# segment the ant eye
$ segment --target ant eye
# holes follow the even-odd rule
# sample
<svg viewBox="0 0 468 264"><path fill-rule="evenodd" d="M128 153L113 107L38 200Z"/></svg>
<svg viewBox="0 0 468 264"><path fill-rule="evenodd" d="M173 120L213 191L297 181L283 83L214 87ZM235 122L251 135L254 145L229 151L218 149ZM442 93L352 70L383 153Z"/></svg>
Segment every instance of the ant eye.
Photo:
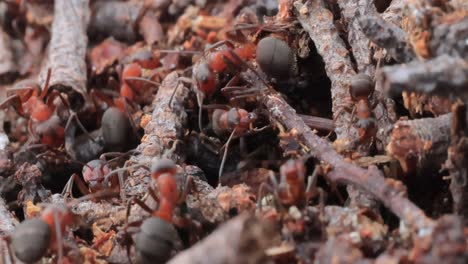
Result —
<svg viewBox="0 0 468 264"><path fill-rule="evenodd" d="M263 71L269 75L279 78L284 78L288 76L292 67L293 61L293 53L291 49L288 44L284 41L273 37L268 37L261 39L257 46L256 53L256 59L258 64Z"/></svg>
<svg viewBox="0 0 468 264"><path fill-rule="evenodd" d="M370 76L366 74L356 74L352 79L350 85L350 93L351 97L355 99L368 98L372 93L374 89L374 84Z"/></svg>

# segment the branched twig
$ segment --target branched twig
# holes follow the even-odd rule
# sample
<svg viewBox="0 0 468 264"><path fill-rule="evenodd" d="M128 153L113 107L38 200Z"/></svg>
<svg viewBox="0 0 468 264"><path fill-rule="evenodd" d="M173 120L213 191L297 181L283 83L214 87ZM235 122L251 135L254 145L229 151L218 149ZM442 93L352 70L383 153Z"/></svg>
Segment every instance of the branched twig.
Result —
<svg viewBox="0 0 468 264"><path fill-rule="evenodd" d="M299 14L298 19L302 26L308 33L317 48L318 53L322 56L327 74L331 81L331 90L333 103L332 107L335 123L335 131L338 138L346 138L352 141L357 138L357 131L352 127L348 131L349 124L351 121L351 114L342 110L345 98L349 97L348 87L350 78L356 74L353 67L349 53L345 45L333 23L333 14L327 9L321 0L319 1L308 1L304 4L297 0L294 4Z"/></svg>
<svg viewBox="0 0 468 264"><path fill-rule="evenodd" d="M398 181L384 178L381 172L375 167L371 167L367 170L361 168L347 162L333 149L330 143L318 136L310 130L292 108L274 91L270 91L270 93L263 97L263 103L269 111L271 118L275 121L280 123L289 130L294 129L297 133L299 141L310 149L310 153L315 157L324 162L332 166L332 170L327 176L329 180L340 183L351 184L366 192L371 194L379 200L410 227L419 232L424 232L433 227L433 221L425 216L423 211L410 201L406 196L406 188Z"/></svg>

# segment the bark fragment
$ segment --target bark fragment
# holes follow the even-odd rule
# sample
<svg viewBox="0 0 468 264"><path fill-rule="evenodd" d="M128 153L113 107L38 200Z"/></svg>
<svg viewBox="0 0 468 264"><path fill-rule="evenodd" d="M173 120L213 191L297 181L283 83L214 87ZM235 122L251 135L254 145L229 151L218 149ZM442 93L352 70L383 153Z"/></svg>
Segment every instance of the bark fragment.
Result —
<svg viewBox="0 0 468 264"><path fill-rule="evenodd" d="M17 66L15 62L13 53L11 40L10 36L5 33L0 26L0 84L4 84L7 83L12 82L14 78L17 74Z"/></svg>
<svg viewBox="0 0 468 264"><path fill-rule="evenodd" d="M447 159L447 153L446 151L450 141L450 126L451 114L446 114L436 118L427 118L412 120L405 120L399 121L395 124L387 150L388 154L392 156L398 160L405 173L410 174L419 174L431 170L440 170L440 165Z"/></svg>
<svg viewBox="0 0 468 264"><path fill-rule="evenodd" d="M56 0L54 7L54 19L52 25L52 29L51 38L48 50L48 57L46 66L41 69L40 80L41 87L44 87L48 70L52 70L50 82L50 88L56 89L64 92L77 93L82 96L82 99L87 98L87 91L86 87L87 77L87 72L85 58L88 41L86 30L90 15L89 4L89 0Z"/></svg>

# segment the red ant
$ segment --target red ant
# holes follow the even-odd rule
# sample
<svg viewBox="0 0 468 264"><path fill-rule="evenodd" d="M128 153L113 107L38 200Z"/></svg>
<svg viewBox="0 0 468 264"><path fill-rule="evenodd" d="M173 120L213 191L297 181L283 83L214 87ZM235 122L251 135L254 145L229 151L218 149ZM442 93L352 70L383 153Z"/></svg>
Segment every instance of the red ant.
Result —
<svg viewBox="0 0 468 264"><path fill-rule="evenodd" d="M371 105L370 100L374 92L374 83L372 79L369 75L365 74L358 74L353 77L351 81L349 90L351 99L354 103L354 106L351 115L351 119L353 119L355 114L359 120L354 124L357 129L360 141L363 141L367 139L375 139L377 131L376 119L372 115L372 109L376 108L376 103L372 104Z"/></svg>
<svg viewBox="0 0 468 264"><path fill-rule="evenodd" d="M39 218L29 219L24 221L16 227L15 231L11 237L11 243L16 257L26 263L33 263L38 261L46 254L48 249L55 250L58 254L58 259L57 263L62 263L63 255L63 234L65 233L66 227L75 224L78 220L77 216L73 214L70 208L74 205L84 200L108 197L115 195L112 192L106 191L82 197L67 204L54 204L47 207L41 214Z"/></svg>
<svg viewBox="0 0 468 264"><path fill-rule="evenodd" d="M28 80L20 82L8 91L18 91L18 93L7 98L2 102L0 104L0 108L4 108L11 103L20 115L29 118L28 126L29 132L36 138L38 135L42 144L53 147L57 147L63 144L66 130L61 124L60 118L57 114L56 107L53 100L58 96L70 113L68 101L58 92L53 90L47 98L46 97L49 91L49 85L51 74L51 70L49 69L44 87L41 93L41 89L38 84ZM69 117L69 123L73 118L85 133L89 135L86 130L77 117L75 113L71 113Z"/></svg>
<svg viewBox="0 0 468 264"><path fill-rule="evenodd" d="M220 136L230 132L230 135L225 144L225 148L222 160L219 171L219 185L222 182L220 181L227 156L229 145L234 136L239 137L245 135L249 131L253 131L257 132L263 129L253 129L253 122L257 119L257 115L254 113L250 113L244 109L236 108L232 108L229 110L217 109L213 112L211 121L213 130L216 134Z"/></svg>
<svg viewBox="0 0 468 264"><path fill-rule="evenodd" d="M193 178L189 176L186 179L184 188L182 192L178 188L176 179L177 167L173 161L165 159L161 159L153 163L151 167L151 177L156 185L157 193L150 187L149 192L150 196L158 203L158 208L154 211L142 201L135 198L132 200L143 209L153 216L144 221L141 226L141 231L137 234L136 241L136 250L139 257L143 263L164 262L168 260L174 241L178 236L173 226L174 225L182 228L187 226L189 219L180 217L175 215L175 210L179 205L185 201L186 196L193 186ZM127 208L127 220L130 213L131 200ZM140 223L137 222L126 225L127 229L130 225L134 226Z"/></svg>
<svg viewBox="0 0 468 264"><path fill-rule="evenodd" d="M77 174L73 174L63 189L62 196L66 197L71 196L74 183L76 183L80 192L86 195L107 189L117 190L121 190L124 181L123 176L120 172L116 175L119 177L109 177L118 171L112 171L109 164L136 152L132 150L125 153L113 152L105 153L100 156L99 159L92 160L83 165L82 174L84 181ZM123 193L122 191L120 196L125 200ZM107 158L114 158L108 161Z"/></svg>
<svg viewBox="0 0 468 264"><path fill-rule="evenodd" d="M305 168L303 160L298 160L290 159L280 166L280 182L278 183L274 174L270 174L270 184L266 183L262 183L259 189L258 202L259 209L261 206L261 201L266 190L267 190L274 194L276 199L279 200L281 206L290 206L294 205L307 204L311 198L317 195L317 191L323 198L323 191L319 188L315 188L318 172L317 168L312 175L307 177L307 185L305 185Z"/></svg>

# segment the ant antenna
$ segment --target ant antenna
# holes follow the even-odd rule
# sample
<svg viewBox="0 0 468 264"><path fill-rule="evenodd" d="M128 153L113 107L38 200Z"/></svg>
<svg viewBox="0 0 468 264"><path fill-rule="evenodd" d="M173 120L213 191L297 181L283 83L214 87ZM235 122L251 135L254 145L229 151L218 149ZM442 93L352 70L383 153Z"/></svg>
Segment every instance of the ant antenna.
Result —
<svg viewBox="0 0 468 264"><path fill-rule="evenodd" d="M229 145L237 129L237 126L232 132L229 137L225 145L225 149L223 155L222 161L220 166L218 178L218 186L221 186L221 179L225 163L227 156Z"/></svg>

